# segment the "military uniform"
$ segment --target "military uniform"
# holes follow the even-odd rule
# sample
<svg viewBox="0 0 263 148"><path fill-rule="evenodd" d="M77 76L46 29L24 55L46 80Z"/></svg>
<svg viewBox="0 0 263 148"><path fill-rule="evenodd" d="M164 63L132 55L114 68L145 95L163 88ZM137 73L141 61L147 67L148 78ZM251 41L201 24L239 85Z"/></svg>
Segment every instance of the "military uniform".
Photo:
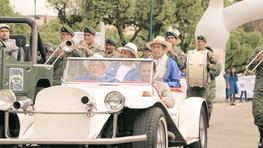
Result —
<svg viewBox="0 0 263 148"><path fill-rule="evenodd" d="M200 97L204 98L207 102L209 113L209 119L213 108L213 99L215 95L215 80L212 75L215 75L215 73L220 73L221 67L221 66L217 60L216 58L211 51L207 50L208 58L208 63L210 63L210 66L208 66L207 84L205 87L189 87L188 91L187 92L187 97ZM210 97L211 92L212 91L212 95ZM211 89L212 87L212 90Z"/></svg>
<svg viewBox="0 0 263 148"><path fill-rule="evenodd" d="M253 105L253 114L255 122L255 124L258 126L262 126L263 128L263 63L261 63L256 70L256 77L254 90ZM262 48L259 48L255 50L253 54L249 60L250 61L259 53ZM251 65L254 66L255 66L258 61L257 60Z"/></svg>
<svg viewBox="0 0 263 148"><path fill-rule="evenodd" d="M173 50L168 50L167 55L173 59L174 60L175 60L180 70L182 70L186 68L186 62L187 58L185 53L179 48L175 46L171 49ZM178 40L179 38L179 34L176 33L171 31L167 31L166 33L166 37L173 36L174 38L174 39Z"/></svg>
<svg viewBox="0 0 263 148"><path fill-rule="evenodd" d="M63 75L64 70L66 65L67 58L70 57L84 57L86 56L84 52L83 51L78 49L74 49L71 53L66 53L61 57L58 59L54 65L53 81L53 85L60 85L61 83L61 79ZM58 57L52 57L51 61L53 61Z"/></svg>
<svg viewBox="0 0 263 148"><path fill-rule="evenodd" d="M254 90L254 94L252 102L252 109L254 120L255 125L257 125L259 130L260 136L260 140L258 146L258 148L263 148L263 63L262 63L257 67L256 72L256 77ZM263 48L257 48L250 57L249 59L249 63L262 49ZM258 58L252 64L253 67L262 59Z"/></svg>
<svg viewBox="0 0 263 148"><path fill-rule="evenodd" d="M116 44L114 40L110 38L108 39L106 39L105 42L105 50L103 56L107 58L116 58L120 57L120 53L116 48L117 45ZM106 49L107 45L110 45L114 47L114 49Z"/></svg>
<svg viewBox="0 0 263 148"><path fill-rule="evenodd" d="M104 55L104 57L109 58L119 58L120 57L120 53L119 52L114 50L112 53L107 53L105 50Z"/></svg>
<svg viewBox="0 0 263 148"><path fill-rule="evenodd" d="M167 53L169 57L170 57L174 60L175 60L178 65L179 69L182 70L186 68L186 62L187 58L185 53L180 49L176 47L172 48L174 49L168 51Z"/></svg>

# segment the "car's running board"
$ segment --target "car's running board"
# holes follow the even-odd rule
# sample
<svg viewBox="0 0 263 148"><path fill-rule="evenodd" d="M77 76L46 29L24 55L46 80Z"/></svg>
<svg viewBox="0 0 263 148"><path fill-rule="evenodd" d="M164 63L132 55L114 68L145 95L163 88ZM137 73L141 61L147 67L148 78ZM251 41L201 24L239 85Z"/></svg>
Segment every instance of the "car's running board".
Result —
<svg viewBox="0 0 263 148"><path fill-rule="evenodd" d="M6 139L8 138L1 138L0 140L0 144L52 144L50 145L54 144L73 145L89 144L102 145L108 145L124 143L137 142L142 141L146 141L147 139L146 133L145 135L128 136L124 137L108 138L90 139L39 139L17 138L16 139L14 138Z"/></svg>
<svg viewBox="0 0 263 148"><path fill-rule="evenodd" d="M180 141L176 140L172 141L169 141L169 146L181 146L190 144L198 141L200 139L193 137L185 137L185 141Z"/></svg>

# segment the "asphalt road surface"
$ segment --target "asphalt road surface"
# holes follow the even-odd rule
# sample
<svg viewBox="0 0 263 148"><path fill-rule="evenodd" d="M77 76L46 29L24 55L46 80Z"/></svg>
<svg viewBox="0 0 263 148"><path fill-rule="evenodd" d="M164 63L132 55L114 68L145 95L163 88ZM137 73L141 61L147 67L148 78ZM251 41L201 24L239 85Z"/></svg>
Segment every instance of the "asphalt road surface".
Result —
<svg viewBox="0 0 263 148"><path fill-rule="evenodd" d="M218 103L214 104L214 107L210 123L210 127L208 130L208 148L257 148L258 138L259 136L258 131L256 127L253 122L252 109L252 105L251 101L243 103L236 101L236 105L234 106L230 106L229 104L225 103Z"/></svg>

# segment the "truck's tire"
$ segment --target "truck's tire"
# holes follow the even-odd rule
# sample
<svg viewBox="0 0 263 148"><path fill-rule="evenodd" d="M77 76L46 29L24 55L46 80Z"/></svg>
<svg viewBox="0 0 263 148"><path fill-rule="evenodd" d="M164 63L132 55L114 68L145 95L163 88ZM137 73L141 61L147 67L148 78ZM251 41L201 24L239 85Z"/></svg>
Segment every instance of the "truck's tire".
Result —
<svg viewBox="0 0 263 148"><path fill-rule="evenodd" d="M184 148L207 148L207 129L208 125L207 120L208 117L207 117L204 109L203 108L202 106L201 110L199 122L199 141L193 143L189 145L184 146Z"/></svg>
<svg viewBox="0 0 263 148"><path fill-rule="evenodd" d="M148 109L139 114L138 115L135 120L134 127L133 135L138 135L147 134L147 140L145 141L133 143L133 148L164 148L168 147L168 142L167 127L166 118L163 112L160 108L156 107L154 107L149 109Z"/></svg>

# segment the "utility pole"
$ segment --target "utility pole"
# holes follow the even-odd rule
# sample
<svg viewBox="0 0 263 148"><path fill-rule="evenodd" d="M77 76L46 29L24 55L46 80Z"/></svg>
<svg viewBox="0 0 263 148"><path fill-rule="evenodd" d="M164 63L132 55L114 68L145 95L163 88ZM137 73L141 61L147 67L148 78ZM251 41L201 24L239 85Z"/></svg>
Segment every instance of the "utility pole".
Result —
<svg viewBox="0 0 263 148"><path fill-rule="evenodd" d="M34 17L36 20L36 0L34 0Z"/></svg>
<svg viewBox="0 0 263 148"><path fill-rule="evenodd" d="M148 0L147 5L148 3L148 28L149 26L148 35L148 41L151 41L152 39L152 24L153 18L152 11L153 7L152 0Z"/></svg>

